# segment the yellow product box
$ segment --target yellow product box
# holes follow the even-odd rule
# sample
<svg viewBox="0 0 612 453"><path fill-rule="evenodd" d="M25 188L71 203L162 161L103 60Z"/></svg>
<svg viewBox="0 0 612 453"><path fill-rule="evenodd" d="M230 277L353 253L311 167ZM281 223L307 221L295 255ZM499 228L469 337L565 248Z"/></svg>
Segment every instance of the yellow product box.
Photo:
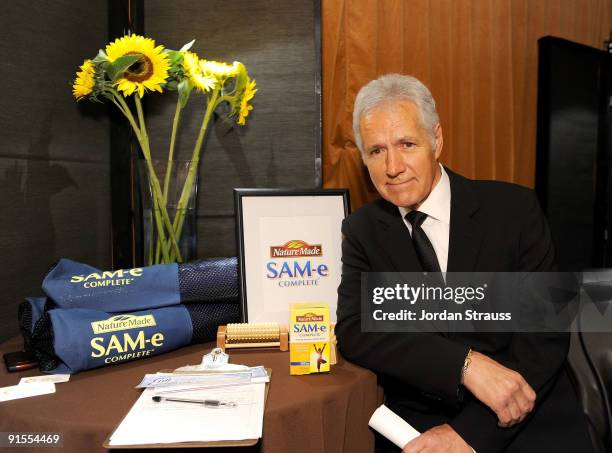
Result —
<svg viewBox="0 0 612 453"><path fill-rule="evenodd" d="M326 372L330 372L330 339L329 308L326 304L310 303L295 303L290 305L290 321L289 325L290 339L290 375L298 375Z"/></svg>

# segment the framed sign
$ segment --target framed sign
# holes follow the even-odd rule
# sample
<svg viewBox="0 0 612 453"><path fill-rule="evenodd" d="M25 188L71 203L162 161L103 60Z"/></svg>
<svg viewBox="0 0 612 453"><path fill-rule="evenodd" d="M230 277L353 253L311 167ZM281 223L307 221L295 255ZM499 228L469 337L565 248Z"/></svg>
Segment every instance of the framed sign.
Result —
<svg viewBox="0 0 612 453"><path fill-rule="evenodd" d="M276 322L287 325L289 318L289 304L295 302L322 302L329 304L331 321L335 323L338 286L341 275L341 224L349 210L349 195L346 189L287 190L283 189L234 189L241 303L241 317L243 322Z"/></svg>

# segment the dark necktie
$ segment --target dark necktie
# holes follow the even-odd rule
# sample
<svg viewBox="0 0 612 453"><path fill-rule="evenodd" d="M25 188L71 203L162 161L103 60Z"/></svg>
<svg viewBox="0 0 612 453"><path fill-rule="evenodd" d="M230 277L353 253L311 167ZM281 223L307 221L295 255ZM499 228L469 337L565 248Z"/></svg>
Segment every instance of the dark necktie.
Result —
<svg viewBox="0 0 612 453"><path fill-rule="evenodd" d="M427 217L427 214L417 211L410 211L405 217L412 226L412 239L414 247L421 264L424 271L429 272L441 272L438 260L433 247L427 236L421 227L422 224Z"/></svg>

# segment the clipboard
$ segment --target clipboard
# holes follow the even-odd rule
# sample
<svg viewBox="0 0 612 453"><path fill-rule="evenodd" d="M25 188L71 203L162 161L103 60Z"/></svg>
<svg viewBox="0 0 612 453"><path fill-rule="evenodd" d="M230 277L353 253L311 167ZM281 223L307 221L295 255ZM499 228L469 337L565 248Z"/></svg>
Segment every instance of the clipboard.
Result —
<svg viewBox="0 0 612 453"><path fill-rule="evenodd" d="M123 422L123 418L115 427L102 444L103 447L110 450L117 449L155 449L188 448L203 448L226 447L245 447L254 446L259 442L260 438L239 440L223 441L196 441L168 443L143 444L123 445L111 445L110 440L111 436ZM264 393L264 416L265 414L265 406L269 391L270 382L266 382ZM270 381L271 379L272 369L266 368Z"/></svg>

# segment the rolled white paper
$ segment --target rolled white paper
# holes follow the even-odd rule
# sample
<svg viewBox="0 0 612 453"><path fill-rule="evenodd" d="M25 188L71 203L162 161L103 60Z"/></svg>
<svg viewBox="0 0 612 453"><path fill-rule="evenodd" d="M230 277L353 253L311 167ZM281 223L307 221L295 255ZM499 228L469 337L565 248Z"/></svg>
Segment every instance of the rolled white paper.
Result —
<svg viewBox="0 0 612 453"><path fill-rule="evenodd" d="M369 421L368 425L377 431L401 449L410 441L422 434L415 429L408 423L388 408L383 404L374 412Z"/></svg>
<svg viewBox="0 0 612 453"><path fill-rule="evenodd" d="M368 424L377 431L401 449L409 442L420 435L421 433L415 429L407 422L384 405L384 404L377 408L371 417ZM477 452L472 448L473 453Z"/></svg>

